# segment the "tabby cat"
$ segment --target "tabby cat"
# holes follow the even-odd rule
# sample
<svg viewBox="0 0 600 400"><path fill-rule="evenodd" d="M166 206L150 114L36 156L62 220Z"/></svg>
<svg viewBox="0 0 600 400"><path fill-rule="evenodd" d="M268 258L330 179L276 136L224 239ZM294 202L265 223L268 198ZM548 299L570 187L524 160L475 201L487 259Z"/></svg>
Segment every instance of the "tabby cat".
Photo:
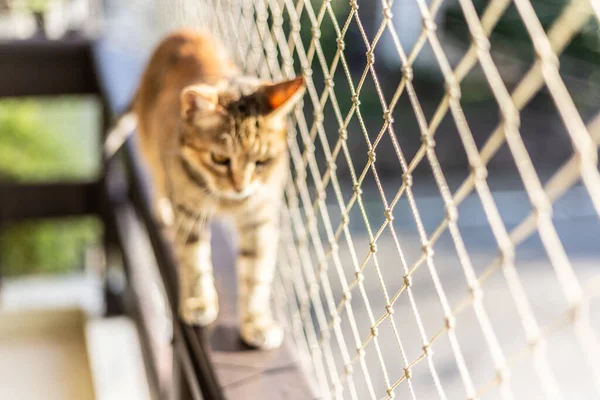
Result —
<svg viewBox="0 0 600 400"><path fill-rule="evenodd" d="M283 199L283 188L288 172L287 133L287 117L304 93L305 85L302 77L274 83L243 75L228 57L221 43L208 34L182 29L166 37L155 50L144 73L131 110L137 116L140 148L149 169L154 189L154 207L157 219L175 231L176 251L180 265L180 317L188 324L205 326L216 320L219 309L218 299L214 284L211 258L209 221L214 217L226 216L233 217L239 234L240 249L237 261L241 339L249 345L264 349L279 347L283 338L283 331L272 316L270 308L271 286L275 269L278 238L278 218Z"/></svg>

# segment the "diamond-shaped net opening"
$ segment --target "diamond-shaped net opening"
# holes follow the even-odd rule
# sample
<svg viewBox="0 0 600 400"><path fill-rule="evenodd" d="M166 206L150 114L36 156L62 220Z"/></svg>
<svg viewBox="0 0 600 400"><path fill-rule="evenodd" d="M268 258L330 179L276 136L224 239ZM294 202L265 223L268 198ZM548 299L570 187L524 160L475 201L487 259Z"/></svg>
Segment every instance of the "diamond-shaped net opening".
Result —
<svg viewBox="0 0 600 400"><path fill-rule="evenodd" d="M276 297L280 314L310 369L322 398L378 399L396 397L417 399L446 398L588 398L600 395L600 351L597 334L600 324L597 309L600 278L596 266L600 257L600 177L597 162L600 128L597 37L600 6L597 0L576 0L551 3L526 0L391 1L293 0L206 0L185 2L188 12L198 5L197 23L220 37L246 72L267 79L291 78L301 73L307 80L307 93L290 120L289 142L292 165L286 193Z"/></svg>

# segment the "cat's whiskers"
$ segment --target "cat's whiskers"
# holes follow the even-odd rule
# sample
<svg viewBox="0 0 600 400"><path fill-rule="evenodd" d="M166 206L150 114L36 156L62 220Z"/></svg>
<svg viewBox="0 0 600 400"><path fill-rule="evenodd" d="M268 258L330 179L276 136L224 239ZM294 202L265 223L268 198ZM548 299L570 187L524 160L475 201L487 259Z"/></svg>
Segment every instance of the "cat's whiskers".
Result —
<svg viewBox="0 0 600 400"><path fill-rule="evenodd" d="M184 220L185 220L185 215L181 215L178 219L178 220L175 226L174 227L174 233L176 237L178 235Z"/></svg>

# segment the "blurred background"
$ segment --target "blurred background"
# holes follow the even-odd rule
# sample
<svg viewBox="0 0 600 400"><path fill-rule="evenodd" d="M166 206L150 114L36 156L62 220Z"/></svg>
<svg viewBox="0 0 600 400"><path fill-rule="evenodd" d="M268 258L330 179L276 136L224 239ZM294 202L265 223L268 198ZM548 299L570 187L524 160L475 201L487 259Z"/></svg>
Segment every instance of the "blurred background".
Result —
<svg viewBox="0 0 600 400"><path fill-rule="evenodd" d="M425 121L432 121L446 94L446 82L430 41L422 39L423 22L417 1L397 0L386 10L382 1L359 1L357 18L350 1L304 1L296 4L300 41L308 52L308 63L294 50L291 57L297 73L310 71L315 94L324 99L320 105L307 96L303 109L314 151L300 132L294 140L300 157L313 152L319 174L307 173L305 184L313 201L320 192L326 195L329 218L315 217L321 241L328 243L327 225L342 227L342 208L351 204L356 177L364 171L361 206L347 207L352 241L339 236L340 262L348 282L353 282L357 256L367 290L352 301L361 339L367 338L370 325L384 312L389 298L398 292L395 317L401 332L387 322L380 327L379 340L384 356L367 340L366 363L373 372L383 364L385 373L355 374L354 382L359 399L372 397L369 379L379 399L385 395L390 383L401 377L408 361L419 357L424 342L443 327L444 315L439 289L422 261L423 235L430 238L446 218L446 206L429 159L419 162L412 168L414 204L404 195L394 204L394 223L386 227L386 209L402 187L404 171L400 158L411 164L423 144L416 109L406 92L393 100L403 82L403 63L394 36L412 60L413 86ZM239 2L164 1L0 0L0 44L39 41L69 42L88 38L94 42L94 63L115 81L109 94L120 109L128 102L137 84L137 78L155 43L174 27L189 24L211 28L229 46L235 59L249 70L264 71L265 61L251 61L246 52L236 51L230 24L222 22ZM102 177L101 143L106 125L102 100L92 95L0 98L0 183L92 182ZM0 267L6 304L23 304L24 293L48 290L54 300L72 290L78 291L74 301L86 305L89 313L99 316L104 312L103 287L107 261L102 249L105 229L100 219L88 216L0 224ZM488 349L497 346L510 363L515 398L543 399L547 393L535 380L533 357L510 358L527 348L528 338L522 327L510 282L498 273L481 281L488 321L495 336L493 347L481 330L481 316L470 306L460 308L471 287L456 237L444 229L434 246L437 271L449 304L457 311L457 334L468 370L478 393L485 387L482 398L506 398L501 385L494 385L499 359ZM600 223L588 190L577 180L553 205L552 222L578 284L597 281L600 256ZM548 87L543 85L521 111L519 134L543 186L574 156L574 146ZM580 27L558 57L560 75L582 121L590 125L600 112L600 34L597 16L582 13ZM540 330L553 326L571 306L542 236L535 230L516 246L516 263L526 296ZM509 2L490 35L490 53L507 90L512 93L536 61L535 48L514 2ZM566 323L566 328L545 337L552 350L547 361L565 399L597 399L594 370L587 364L574 325ZM533 212L528 182L519 173L513 151L504 143L487 164L488 184L505 229L509 232ZM479 152L502 121L499 105L479 63L460 81L460 106ZM483 276L498 255L498 244L481 199L471 190L458 204L460 236L476 278ZM451 194L455 194L472 172L453 114L448 111L435 130L435 153ZM435 32L451 68L455 70L472 45L470 30L458 1L446 0L425 5L437 8ZM449 399L467 398L468 393L453 345L446 336L434 345L439 377ZM423 360L414 367L412 386L402 384L396 389L401 398L440 398ZM268 1L249 12L253 19L266 18L265 26L277 32L276 3L284 10L280 24L283 33L291 32L290 1ZM548 32L569 5L578 2L563 0L530 0L542 27ZM347 135L348 159L341 151L333 161L342 201L331 183L322 189L318 178L332 171L327 156L339 142L341 124ZM596 292L589 294L583 289L593 333L598 334L600 323ZM406 296L403 264L413 273L413 290L422 324L414 320L415 306ZM338 302L346 290L330 259L331 293ZM400 156L384 126L384 114L392 100L396 104L390 112ZM334 341L331 359L340 372L346 363L342 343ZM337 67L339 32L342 27L346 68ZM496 1L472 0L479 18ZM370 148L366 141L377 141L375 165L371 169L367 154ZM345 338L351 343L350 315L341 315ZM360 119L353 110L353 92L359 84ZM369 70L366 55L376 36L373 67ZM328 75L335 82L334 96L324 96ZM0 74L15 74L2 66L10 52L0 52ZM280 65L284 60L279 42L272 59ZM379 229L376 258L368 249ZM315 266L319 263L315 246L307 245ZM312 319L318 327L316 304L310 303ZM311 218L302 201L299 209L305 221ZM295 163L293 177L304 176ZM299 48L288 35L283 42ZM288 301L302 303L288 292ZM315 45L316 20L320 37ZM384 26L386 12L393 18ZM322 123L314 119L321 113Z"/></svg>

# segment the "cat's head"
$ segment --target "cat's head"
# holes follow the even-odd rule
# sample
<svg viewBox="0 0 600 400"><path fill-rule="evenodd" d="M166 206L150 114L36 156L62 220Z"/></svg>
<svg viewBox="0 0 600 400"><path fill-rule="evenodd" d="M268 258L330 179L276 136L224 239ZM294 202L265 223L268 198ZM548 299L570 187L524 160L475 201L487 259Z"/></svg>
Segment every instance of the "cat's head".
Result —
<svg viewBox="0 0 600 400"><path fill-rule="evenodd" d="M187 172L195 175L197 181L208 191L217 197L231 199L243 199L262 189L275 174L281 175L281 169L286 165L287 149L287 117L304 93L305 86L304 79L300 77L295 79L272 83L263 82L253 78L240 77L230 80L225 80L215 85L195 85L185 88L181 94L181 110L180 153Z"/></svg>

